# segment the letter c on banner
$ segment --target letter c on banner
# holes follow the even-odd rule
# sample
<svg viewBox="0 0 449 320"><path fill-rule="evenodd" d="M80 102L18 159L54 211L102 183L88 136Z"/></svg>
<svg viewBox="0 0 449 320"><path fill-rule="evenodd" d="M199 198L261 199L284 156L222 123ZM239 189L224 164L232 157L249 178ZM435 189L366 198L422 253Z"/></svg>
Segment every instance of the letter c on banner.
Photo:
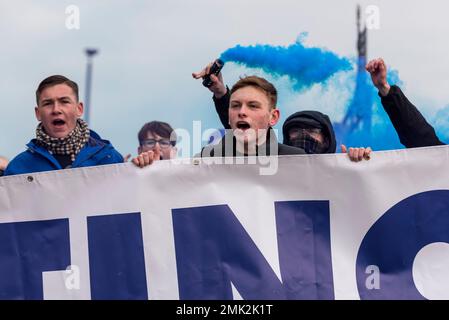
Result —
<svg viewBox="0 0 449 320"><path fill-rule="evenodd" d="M365 236L362 242L357 256L356 269L357 284L359 293L361 299L426 299L418 290L415 285L412 272L414 259L420 250L427 245L436 242L444 242L449 243L449 190L437 190L417 194L405 199L394 206L378 219ZM380 282L378 288L366 287L366 268L373 265L378 266L380 273Z"/></svg>

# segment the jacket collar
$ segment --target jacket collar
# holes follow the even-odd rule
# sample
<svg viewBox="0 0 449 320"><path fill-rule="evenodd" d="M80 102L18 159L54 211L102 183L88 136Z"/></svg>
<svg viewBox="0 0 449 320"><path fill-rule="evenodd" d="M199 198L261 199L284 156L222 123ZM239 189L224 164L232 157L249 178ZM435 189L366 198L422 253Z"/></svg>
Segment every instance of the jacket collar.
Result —
<svg viewBox="0 0 449 320"><path fill-rule="evenodd" d="M61 165L60 164L56 159L47 149L42 146L38 145L36 139L32 139L26 146L27 146L30 152L39 154L40 155L45 158L49 161L58 169L62 169Z"/></svg>
<svg viewBox="0 0 449 320"><path fill-rule="evenodd" d="M105 140L101 140L98 134L91 130L91 136L86 144L80 151L72 165L72 167L79 167L82 163L90 158L101 150L109 145L109 142ZM30 151L38 154L50 161L57 169L63 169L59 163L56 159L47 149L43 147L38 144L36 139L32 139L27 145Z"/></svg>
<svg viewBox="0 0 449 320"><path fill-rule="evenodd" d="M256 146L256 154L250 156L270 156L273 152L277 155L278 149L279 147L277 139L275 134L271 127L270 127L267 133L266 141L261 145ZM237 142L232 130L229 130L217 146L224 156L237 156L237 152L236 148ZM232 141L232 146L227 146L225 142L229 142ZM275 148L275 150L271 149Z"/></svg>

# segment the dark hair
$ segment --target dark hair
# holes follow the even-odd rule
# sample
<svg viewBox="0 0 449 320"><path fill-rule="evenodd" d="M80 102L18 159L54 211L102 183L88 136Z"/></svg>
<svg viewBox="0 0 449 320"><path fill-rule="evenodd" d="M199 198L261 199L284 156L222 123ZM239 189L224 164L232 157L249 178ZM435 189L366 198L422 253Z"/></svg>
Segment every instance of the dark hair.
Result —
<svg viewBox="0 0 449 320"><path fill-rule="evenodd" d="M161 137L165 138L170 139L172 146L176 146L177 137L176 133L174 130L168 123L159 121L153 121L145 124L140 130L138 134L138 139L141 146L143 140L144 142L147 138L148 132L159 135Z"/></svg>
<svg viewBox="0 0 449 320"><path fill-rule="evenodd" d="M38 106L39 104L39 99L41 94L46 88L54 86L60 84L64 84L70 87L73 91L75 95L77 103L79 100L79 92L77 83L61 75L54 75L49 77L48 77L41 82L38 87L36 91L36 101Z"/></svg>
<svg viewBox="0 0 449 320"><path fill-rule="evenodd" d="M272 84L265 79L261 77L255 76L248 76L241 79L234 84L230 92L231 95L238 90L245 87L250 86L254 87L261 90L265 93L269 100L271 108L275 108L277 103L277 91L273 84Z"/></svg>

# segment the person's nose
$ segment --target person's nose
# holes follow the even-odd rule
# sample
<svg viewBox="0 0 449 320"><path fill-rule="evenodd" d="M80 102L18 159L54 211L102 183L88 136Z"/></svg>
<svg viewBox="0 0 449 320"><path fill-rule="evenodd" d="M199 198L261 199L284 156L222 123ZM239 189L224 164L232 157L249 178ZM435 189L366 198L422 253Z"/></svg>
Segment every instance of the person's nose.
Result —
<svg viewBox="0 0 449 320"><path fill-rule="evenodd" d="M160 145L158 141L156 141L154 147L153 146L153 151L160 151L161 149Z"/></svg>
<svg viewBox="0 0 449 320"><path fill-rule="evenodd" d="M54 105L53 103L52 113L55 114L60 114L62 113L61 108L61 104L57 101L55 101Z"/></svg>
<svg viewBox="0 0 449 320"><path fill-rule="evenodd" d="M238 117L243 118L247 117L247 114L248 108L244 103L239 109Z"/></svg>

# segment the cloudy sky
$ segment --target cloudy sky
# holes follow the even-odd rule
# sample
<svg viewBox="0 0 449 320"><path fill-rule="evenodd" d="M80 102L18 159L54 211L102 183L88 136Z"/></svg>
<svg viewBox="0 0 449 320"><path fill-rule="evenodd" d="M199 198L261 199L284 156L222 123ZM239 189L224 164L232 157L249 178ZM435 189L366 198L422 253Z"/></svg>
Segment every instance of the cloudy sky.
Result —
<svg viewBox="0 0 449 320"><path fill-rule="evenodd" d="M224 1L190 0L186 1L176 0L88 0L78 1L22 0L12 1L0 0L0 68L2 75L0 79L0 153L10 158L24 149L27 142L34 137L36 122L34 115L34 93L39 82L50 74L63 74L79 83L84 98L86 60L83 51L86 47L97 47L101 53L95 58L92 100L91 127L103 137L112 141L120 152L135 154L137 146L137 132L146 121L161 120L169 122L175 127L191 130L193 120L201 121L202 129L221 127L214 111L210 93L191 77L191 72L196 71L228 49L238 44L245 45L263 44L290 45L303 32L308 32L306 45L326 48L339 55L351 58L356 55L355 4L378 6L380 15L380 29L369 31L368 57L372 58L381 56L399 72L406 93L429 118L433 118L438 110L449 105L449 43L446 38L449 33L448 15L449 3L443 0L416 1L394 0L375 1L289 0L228 0ZM280 90L281 124L287 115L302 108L322 110L335 119L342 116L351 94L344 84L347 75L334 80L326 90L318 86L304 92L294 92L286 79L273 79ZM241 74L252 74L256 72L230 63L223 70L226 82L232 84ZM69 5L78 6L80 14L80 29L68 29L66 9Z"/></svg>

